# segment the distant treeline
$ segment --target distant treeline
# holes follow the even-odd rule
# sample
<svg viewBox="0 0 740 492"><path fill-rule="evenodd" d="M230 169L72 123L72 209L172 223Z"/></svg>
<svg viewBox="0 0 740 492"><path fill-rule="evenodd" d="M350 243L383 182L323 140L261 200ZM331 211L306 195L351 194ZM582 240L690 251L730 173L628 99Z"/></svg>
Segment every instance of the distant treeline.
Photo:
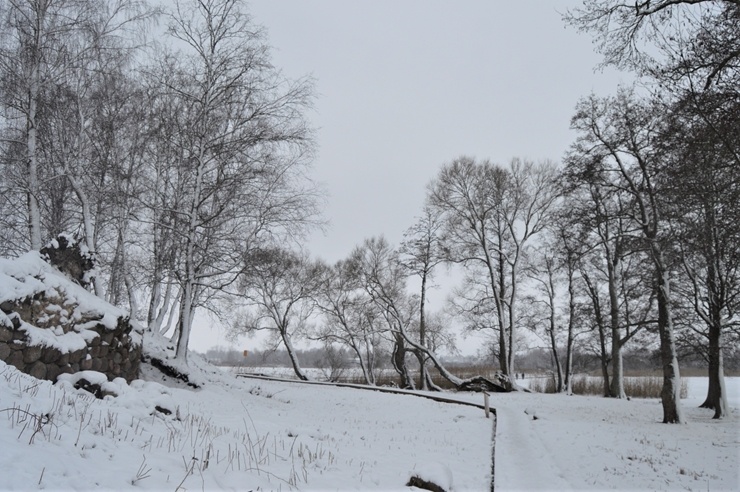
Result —
<svg viewBox="0 0 740 492"><path fill-rule="evenodd" d="M201 354L211 363L218 366L253 367L267 366L272 367L291 367L291 361L288 353L285 349L269 350L248 350L246 357L243 351L222 347L214 347ZM345 368L353 367L356 362L348 351L341 348L335 348L330 351L323 347L310 349L297 350L297 354L306 367L327 368L338 366ZM518 355L520 372L529 373L543 373L553 370L550 349L534 348ZM657 350L629 350L624 355L624 363L626 371L655 371L660 369L660 354ZM577 351L574 355L573 365L575 373L590 373L600 370L600 359L598 354ZM451 370L480 365L490 365L490 360L484 360L478 355L449 357L448 364ZM729 349L725 357L725 370L730 375L740 372L740 349ZM707 362L694 354L686 354L681 360L682 367L694 369L706 369ZM387 361L382 368L390 368L390 358L381 356L379 360Z"/></svg>

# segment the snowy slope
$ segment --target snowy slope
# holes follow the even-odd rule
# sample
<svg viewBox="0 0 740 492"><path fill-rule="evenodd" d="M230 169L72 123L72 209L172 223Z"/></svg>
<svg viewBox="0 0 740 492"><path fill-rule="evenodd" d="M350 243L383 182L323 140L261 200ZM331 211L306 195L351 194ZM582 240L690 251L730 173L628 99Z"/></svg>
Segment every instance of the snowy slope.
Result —
<svg viewBox="0 0 740 492"><path fill-rule="evenodd" d="M188 490L401 490L413 474L443 478L450 490L486 490L490 483L492 421L485 419L482 411L459 405L442 404L411 396L400 396L348 389L235 379L216 370L201 373L202 389L195 390L171 381L136 381L129 386L117 379L120 396L97 400L68 384L35 380L0 362L0 490L46 489L51 490L125 489L176 490L178 486ZM156 371L148 369L149 378L162 380ZM155 407L173 412L168 416Z"/></svg>
<svg viewBox="0 0 740 492"><path fill-rule="evenodd" d="M185 490L403 490L411 475L419 475L455 491L490 490L491 424L478 409L417 398L360 390L233 378L192 355L190 365L200 390L171 380L147 365L143 379L127 385L120 379L107 384L120 394L100 401L66 383L39 382L0 362L0 490L120 490L124 489ZM594 397L528 394L497 394L490 397L498 412L495 482L497 490L624 490L739 490L738 464L740 457L740 379L728 379L733 416L720 422L711 420L712 412L696 408L704 395L704 379L691 379L688 399L682 402L692 422L682 426L660 424L661 410L658 400L617 401ZM162 354L171 354L161 341L145 341ZM446 395L480 403L479 394Z"/></svg>

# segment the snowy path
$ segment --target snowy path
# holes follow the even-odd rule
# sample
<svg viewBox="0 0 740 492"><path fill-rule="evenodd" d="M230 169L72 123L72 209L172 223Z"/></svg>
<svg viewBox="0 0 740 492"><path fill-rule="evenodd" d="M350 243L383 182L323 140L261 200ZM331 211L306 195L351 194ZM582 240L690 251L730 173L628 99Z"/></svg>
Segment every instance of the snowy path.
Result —
<svg viewBox="0 0 740 492"><path fill-rule="evenodd" d="M574 485L567 480L563 471L551 458L558 452L549 447L540 437L535 426L531 425L533 421L532 417L518 410L498 407L497 412L497 431L496 435L495 484L505 484L506 490L530 490L537 489L570 490Z"/></svg>

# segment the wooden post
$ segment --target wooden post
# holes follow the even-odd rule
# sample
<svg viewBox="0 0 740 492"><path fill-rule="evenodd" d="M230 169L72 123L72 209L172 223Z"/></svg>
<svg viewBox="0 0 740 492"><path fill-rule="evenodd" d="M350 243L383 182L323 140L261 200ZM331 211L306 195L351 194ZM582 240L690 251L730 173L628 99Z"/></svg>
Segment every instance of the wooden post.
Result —
<svg viewBox="0 0 740 492"><path fill-rule="evenodd" d="M489 404L489 393L484 391L483 393L484 397L484 406L485 414L486 418L489 418L490 411Z"/></svg>

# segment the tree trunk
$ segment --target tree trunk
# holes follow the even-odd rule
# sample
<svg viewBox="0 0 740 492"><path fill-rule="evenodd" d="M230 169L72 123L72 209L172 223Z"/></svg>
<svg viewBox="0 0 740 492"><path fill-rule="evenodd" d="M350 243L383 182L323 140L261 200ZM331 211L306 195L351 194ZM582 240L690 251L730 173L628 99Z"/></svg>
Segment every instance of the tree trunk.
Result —
<svg viewBox="0 0 740 492"><path fill-rule="evenodd" d="M375 348L372 342L372 339L365 334L363 334L366 353L367 368L369 380L367 381L372 385L376 385L377 381L375 368L376 368L375 352Z"/></svg>
<svg viewBox="0 0 740 492"><path fill-rule="evenodd" d="M569 294L568 315L568 325L566 347L565 380L564 383L566 395L572 394L572 388L573 352L575 337L574 333L575 315L576 308L575 303L575 290L573 274L573 269L569 262L568 270L568 290Z"/></svg>
<svg viewBox="0 0 740 492"><path fill-rule="evenodd" d="M419 327L419 335L420 345L426 346L426 335L425 312L426 287L427 279L427 273L424 269L421 278L420 306ZM416 349L415 353L419 362L420 372L420 386L421 390L428 390L427 380L428 378L426 367L426 358L422 352Z"/></svg>
<svg viewBox="0 0 740 492"><path fill-rule="evenodd" d="M553 279L553 273L551 265L548 263L548 280L549 320L549 328L550 342L553 359L556 367L557 380L556 383L556 392L561 394L564 390L563 370L557 347L556 330L557 326L556 321L555 296L555 287Z"/></svg>
<svg viewBox="0 0 740 492"><path fill-rule="evenodd" d="M287 332L287 327L283 328L285 329L280 329L280 334L284 345L291 361L292 366L296 375L299 379L304 381L308 381L309 379L304 373L300 366L298 359Z"/></svg>
<svg viewBox="0 0 740 492"><path fill-rule="evenodd" d="M26 136L27 152L27 169L28 187L27 192L28 214L28 222L31 250L39 251L42 246L40 221L40 209L38 199L40 189L38 171L37 138L37 108L39 93L39 68L35 62L31 72L29 95L29 105L27 117L27 132Z"/></svg>
<svg viewBox="0 0 740 492"><path fill-rule="evenodd" d="M626 395L624 387L624 377L622 347L622 342L620 338L615 339L613 333L612 338L611 362L612 372L610 390L610 396L614 398L625 399Z"/></svg>
<svg viewBox="0 0 740 492"><path fill-rule="evenodd" d="M181 360L187 364L187 353L188 345L192 324L193 311L192 300L192 292L193 286L191 280L186 280L182 290L180 306L180 313L177 332L178 338L176 353L176 359Z"/></svg>
<svg viewBox="0 0 740 492"><path fill-rule="evenodd" d="M95 253L96 249L95 244L94 231L92 213L89 199L79 180L70 169L65 166L65 170L69 181L82 206L82 215L85 238L85 244L91 254L95 257ZM96 276L92 278L92 283L95 294L100 297L103 297L103 289L100 281Z"/></svg>
<svg viewBox="0 0 740 492"><path fill-rule="evenodd" d="M621 338L619 322L619 307L618 290L619 281L618 274L619 263L618 253L612 253L614 258L607 258L609 301L611 337L611 360L612 370L610 392L611 397L622 399L625 398L622 349L623 343Z"/></svg>
<svg viewBox="0 0 740 492"><path fill-rule="evenodd" d="M406 350L404 342L404 336L399 333L394 333L395 342L392 357L393 366L399 375L401 380L402 388L415 389L415 385L413 379L409 373L406 363Z"/></svg>
<svg viewBox="0 0 740 492"><path fill-rule="evenodd" d="M425 365L426 361L426 358L422 352L418 350L414 350L414 353L418 361L420 369L419 372L419 389L425 391L430 390L427 383L428 379L428 373L427 369Z"/></svg>
<svg viewBox="0 0 740 492"><path fill-rule="evenodd" d="M597 288L592 282L587 274L583 271L583 278L588 290L594 310L594 315L598 331L599 337L600 359L603 383L604 397L609 397L611 394L611 390L609 372L609 356L606 347L606 331Z"/></svg>
<svg viewBox="0 0 740 492"><path fill-rule="evenodd" d="M727 395L725 386L723 366L722 339L723 339L721 326L714 325L709 327L709 332L708 373L709 383L707 397L700 407L711 409L715 411L713 418L718 419L725 417L728 413L728 408Z"/></svg>
<svg viewBox="0 0 740 492"><path fill-rule="evenodd" d="M664 266L663 252L654 244L652 250L656 271L658 316L658 325L660 337L660 349L664 380L661 395L663 410L663 423L684 423L680 401L680 391L681 381L673 330L670 301L670 282L667 270Z"/></svg>
<svg viewBox="0 0 740 492"><path fill-rule="evenodd" d="M716 264L719 248L712 247L714 254L707 255L708 322L708 373L709 381L707 397L700 407L716 410L713 419L720 419L727 415L728 409L727 397L724 379L723 364L722 296L719 275L719 268ZM707 213L707 224L714 224L714 214ZM708 230L710 238L713 235ZM710 244L714 246L712 239Z"/></svg>
<svg viewBox="0 0 740 492"><path fill-rule="evenodd" d="M554 331L554 326L551 326L550 333L550 337L551 349L556 369L557 381L556 392L560 393L564 391L563 371L558 352L557 347Z"/></svg>

